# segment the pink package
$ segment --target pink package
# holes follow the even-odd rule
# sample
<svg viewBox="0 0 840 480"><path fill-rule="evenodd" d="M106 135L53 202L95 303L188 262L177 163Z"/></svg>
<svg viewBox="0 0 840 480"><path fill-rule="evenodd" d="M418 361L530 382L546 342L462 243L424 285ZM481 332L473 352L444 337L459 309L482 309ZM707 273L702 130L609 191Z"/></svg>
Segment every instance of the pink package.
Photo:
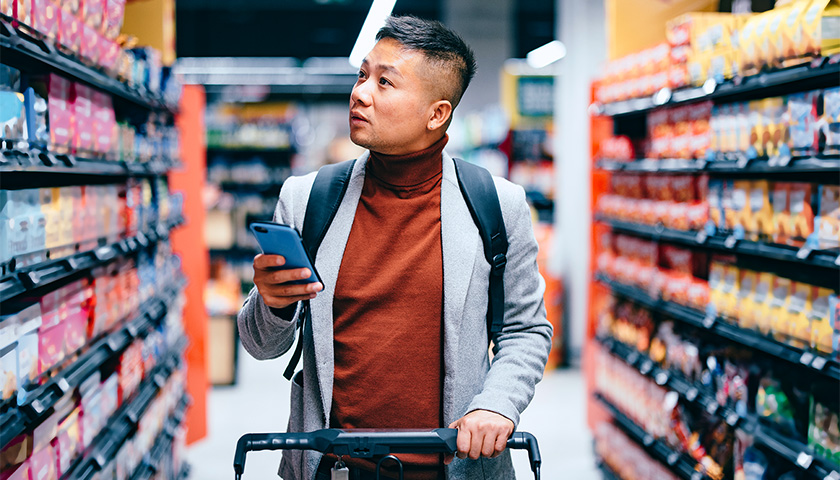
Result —
<svg viewBox="0 0 840 480"><path fill-rule="evenodd" d="M116 39L119 35L123 24L125 12L125 0L106 0L106 6L103 24L103 32L110 41Z"/></svg>
<svg viewBox="0 0 840 480"><path fill-rule="evenodd" d="M65 355L65 323L60 324L44 330L39 330L38 336L39 340L39 355L40 371L46 371L63 360Z"/></svg>
<svg viewBox="0 0 840 480"><path fill-rule="evenodd" d="M3 472L0 472L0 480L30 480L29 472L30 474L29 463L30 462L26 461L15 469L4 470Z"/></svg>
<svg viewBox="0 0 840 480"><path fill-rule="evenodd" d="M99 153L108 153L112 151L114 141L116 126L115 116L111 97L105 93L99 92L94 92L93 101L93 112L94 150Z"/></svg>
<svg viewBox="0 0 840 480"><path fill-rule="evenodd" d="M101 38L96 28L84 22L81 29L82 35L82 39L79 53L83 60L95 65L98 61L99 49L98 43Z"/></svg>
<svg viewBox="0 0 840 480"><path fill-rule="evenodd" d="M54 4L51 0L31 0L32 4L31 16L32 22L32 27L52 40L56 39L58 35L59 23L58 6Z"/></svg>
<svg viewBox="0 0 840 480"><path fill-rule="evenodd" d="M82 348L86 343L87 316L86 314L87 310L78 306L72 308L71 313L65 321L65 350L68 355Z"/></svg>
<svg viewBox="0 0 840 480"><path fill-rule="evenodd" d="M103 16L105 12L105 0L83 0L81 6L81 17L84 22L98 30L101 28L103 21Z"/></svg>
<svg viewBox="0 0 840 480"><path fill-rule="evenodd" d="M71 10L64 8L59 8L58 15L58 39L59 43L74 53L78 53L81 46L81 39L82 23Z"/></svg>
<svg viewBox="0 0 840 480"><path fill-rule="evenodd" d="M76 150L84 152L88 152L93 150L93 129L91 115L92 117L92 103L91 98L94 90L83 84L75 83L75 96L73 104L73 111L75 115L75 132L73 145Z"/></svg>
<svg viewBox="0 0 840 480"><path fill-rule="evenodd" d="M30 470L30 480L58 480L56 465L55 453L53 447L48 445L43 448L32 455L29 460Z"/></svg>

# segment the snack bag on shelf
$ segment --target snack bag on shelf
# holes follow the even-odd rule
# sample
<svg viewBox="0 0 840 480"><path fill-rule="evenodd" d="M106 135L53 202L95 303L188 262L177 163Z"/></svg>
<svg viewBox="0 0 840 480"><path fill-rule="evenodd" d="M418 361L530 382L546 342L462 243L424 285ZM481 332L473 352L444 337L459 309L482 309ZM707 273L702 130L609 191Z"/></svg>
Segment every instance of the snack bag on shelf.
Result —
<svg viewBox="0 0 840 480"><path fill-rule="evenodd" d="M733 187L732 194L732 205L730 211L726 213L727 221L727 229L732 231L736 238L744 238L746 226L750 224L751 220L750 193L750 181L739 180L732 183Z"/></svg>
<svg viewBox="0 0 840 480"><path fill-rule="evenodd" d="M789 123L790 150L792 155L799 156L812 155L817 151L818 139L818 129L816 116L818 92L813 91L793 94L788 96L787 107L787 116Z"/></svg>
<svg viewBox="0 0 840 480"><path fill-rule="evenodd" d="M835 249L840 247L840 186L834 185L819 185L819 215L815 219L815 230L817 231L818 247L821 249Z"/></svg>
<svg viewBox="0 0 840 480"><path fill-rule="evenodd" d="M649 156L656 159L668 157L672 149L671 144L673 136L673 129L670 122L668 109L659 109L651 112L647 117L648 131L648 135L651 140Z"/></svg>
<svg viewBox="0 0 840 480"><path fill-rule="evenodd" d="M673 194L673 202L668 206L663 219L663 223L666 227L681 230L689 230L689 225L687 216L689 207L694 203L695 196L693 178L688 175L678 175L670 178L670 184Z"/></svg>
<svg viewBox="0 0 840 480"><path fill-rule="evenodd" d="M818 287L814 287L813 298L809 309L806 314L811 323L811 337L808 343L814 349L826 354L831 355L833 350L832 343L835 332L831 322L831 313L830 309L833 297L836 301L836 295L832 290Z"/></svg>
<svg viewBox="0 0 840 480"><path fill-rule="evenodd" d="M803 53L800 51L804 33L804 17L806 9L810 5L810 0L799 0L793 2L785 12L781 27L781 34L776 40L776 49L779 54L779 59L782 60L783 65L788 65L787 61L799 57Z"/></svg>
<svg viewBox="0 0 840 480"><path fill-rule="evenodd" d="M791 238L788 243L797 246L803 245L805 241L814 231L814 212L813 207L814 185L809 183L792 183L791 187L789 200L792 225L792 233Z"/></svg>
<svg viewBox="0 0 840 480"><path fill-rule="evenodd" d="M812 309L812 305L816 291L816 287L799 282L792 282L790 297L787 309L787 321L788 325L785 331L787 335L786 342L787 343L798 348L806 348L810 346L812 334L811 329L811 323L809 313Z"/></svg>
<svg viewBox="0 0 840 480"><path fill-rule="evenodd" d="M792 234L792 225L789 200L791 183L785 182L775 182L773 185L773 190L771 198L773 212L772 225L772 238L775 243L786 243Z"/></svg>
<svg viewBox="0 0 840 480"><path fill-rule="evenodd" d="M828 57L840 51L840 32L836 27L837 18L840 17L840 11L837 7L836 2L832 0L813 0L806 10L803 18L804 22L802 48L803 55L817 57L821 56Z"/></svg>
<svg viewBox="0 0 840 480"><path fill-rule="evenodd" d="M718 179L710 179L708 183L708 194L707 199L709 208L708 212L709 218L707 229L713 231L717 229L723 229L725 226L724 220L723 201L722 203L724 185L723 181Z"/></svg>
<svg viewBox="0 0 840 480"><path fill-rule="evenodd" d="M726 264L720 258L714 257L710 262L708 278L709 294L709 304L706 310L708 315L722 315L725 309L724 286L724 280L726 272Z"/></svg>
<svg viewBox="0 0 840 480"><path fill-rule="evenodd" d="M31 25L35 30L44 35L53 42L57 37L59 26L58 11L59 7L50 0L31 0Z"/></svg>
<svg viewBox="0 0 840 480"><path fill-rule="evenodd" d="M745 228L748 238L752 240L763 239L771 237L773 232L773 208L770 201L770 183L766 180L760 180L751 182L749 198L749 206L751 211L749 217L745 223Z"/></svg>
<svg viewBox="0 0 840 480"><path fill-rule="evenodd" d="M734 127L733 132L735 136L735 151L745 154L749 153L752 147L752 136L754 129L754 125L758 118L750 112L750 103L742 102L734 105L733 109L734 115Z"/></svg>
<svg viewBox="0 0 840 480"><path fill-rule="evenodd" d="M737 310L736 318L740 327L753 330L757 329L756 317L753 313L756 306L754 299L755 291L757 286L759 273L750 270L742 269L740 272Z"/></svg>
<svg viewBox="0 0 840 480"><path fill-rule="evenodd" d="M749 323L754 323L757 330L766 335L770 334L772 329L770 313L770 304L773 299L772 292L773 286L775 282L775 275L765 272L758 274L755 292L752 297L751 308L746 311L742 309L740 314L754 317L746 321Z"/></svg>
<svg viewBox="0 0 840 480"><path fill-rule="evenodd" d="M671 109L670 116L671 123L673 124L673 138L671 143L670 158L675 158L684 159L691 158L691 144L693 136L690 114L690 106L684 106Z"/></svg>
<svg viewBox="0 0 840 480"><path fill-rule="evenodd" d="M776 277L774 281L769 309L769 323L773 337L782 342L786 341L789 336L788 307L791 295L792 283L790 279L782 277Z"/></svg>
<svg viewBox="0 0 840 480"><path fill-rule="evenodd" d="M811 402L810 419L808 431L808 444L818 456L834 463L840 462L840 426L840 405L836 402L836 392L827 392L818 396L814 395Z"/></svg>
<svg viewBox="0 0 840 480"><path fill-rule="evenodd" d="M823 115L820 124L825 140L825 146L824 153L829 154L840 154L840 87L834 88L823 90Z"/></svg>
<svg viewBox="0 0 840 480"><path fill-rule="evenodd" d="M787 146L786 141L788 137L786 113L787 112L786 99L782 97L774 97L765 100L765 119L767 127L766 136L765 151L768 157L786 156L790 157L790 152Z"/></svg>
<svg viewBox="0 0 840 480"><path fill-rule="evenodd" d="M790 9L790 5L785 5L775 8L769 12L769 16L766 33L766 44L764 52L765 56L764 60L765 64L773 68L779 65L783 53L781 47L783 43L784 26L784 19L788 16Z"/></svg>
<svg viewBox="0 0 840 480"><path fill-rule="evenodd" d="M689 79L689 84L696 87L701 86L710 77L712 56L710 53L693 52L689 57L687 64Z"/></svg>
<svg viewBox="0 0 840 480"><path fill-rule="evenodd" d="M840 299L837 294L832 294L829 298L829 312L828 314L829 322L832 328L831 339L831 357L836 360L840 360ZM821 340L815 343L821 343Z"/></svg>
<svg viewBox="0 0 840 480"><path fill-rule="evenodd" d="M739 285L740 275L740 270L733 263L725 266L722 290L723 288L723 308L721 313L725 316L731 319L737 319L738 294L740 289Z"/></svg>
<svg viewBox="0 0 840 480"><path fill-rule="evenodd" d="M710 121L712 113L712 101L689 105L689 122L691 123L690 157L695 158L706 158L708 151L711 150L712 136Z"/></svg>
<svg viewBox="0 0 840 480"><path fill-rule="evenodd" d="M747 156L750 158L755 158L767 156L766 143L769 139L769 130L768 121L765 117L765 100L760 100L752 101L747 104L747 115L750 127L750 144L747 150Z"/></svg>
<svg viewBox="0 0 840 480"><path fill-rule="evenodd" d="M108 39L113 41L119 36L124 20L126 0L106 0L107 2L104 19L103 20L103 32Z"/></svg>
<svg viewBox="0 0 840 480"><path fill-rule="evenodd" d="M661 245L660 250L666 280L662 288L662 296L663 300L670 301L684 305L688 305L688 291L694 276L694 254L691 250L670 245Z"/></svg>

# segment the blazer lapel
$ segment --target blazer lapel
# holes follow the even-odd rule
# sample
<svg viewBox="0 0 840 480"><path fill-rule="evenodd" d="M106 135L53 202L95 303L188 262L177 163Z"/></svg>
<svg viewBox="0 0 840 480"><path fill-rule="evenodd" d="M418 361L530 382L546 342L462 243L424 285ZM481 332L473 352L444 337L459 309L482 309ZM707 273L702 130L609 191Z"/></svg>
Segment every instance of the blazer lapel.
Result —
<svg viewBox="0 0 840 480"><path fill-rule="evenodd" d="M311 301L313 340L320 389L324 411L325 426L329 424L329 414L331 407L334 372L333 327L333 302L338 273L350 233L364 182L365 166L369 154L365 153L357 159L345 196L319 248L316 260L316 267L324 284L324 289L316 298Z"/></svg>
<svg viewBox="0 0 840 480"><path fill-rule="evenodd" d="M455 418L454 405L452 401L455 385L456 364L460 332L466 297L476 258L476 251L480 240L477 229L461 193L453 160L448 154L443 153L443 178L441 190L441 231L442 239L444 302L443 307L444 333L444 362L445 374L443 395L444 399L444 418L447 423Z"/></svg>

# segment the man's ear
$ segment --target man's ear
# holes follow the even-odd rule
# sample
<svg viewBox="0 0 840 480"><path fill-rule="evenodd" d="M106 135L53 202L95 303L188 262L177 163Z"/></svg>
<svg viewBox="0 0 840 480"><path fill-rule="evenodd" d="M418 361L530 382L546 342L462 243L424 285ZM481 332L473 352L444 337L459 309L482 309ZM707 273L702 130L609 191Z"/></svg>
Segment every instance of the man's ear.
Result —
<svg viewBox="0 0 840 480"><path fill-rule="evenodd" d="M451 117L453 109L452 104L447 100L440 100L431 105L432 113L427 123L427 129L431 131L436 130L447 125Z"/></svg>

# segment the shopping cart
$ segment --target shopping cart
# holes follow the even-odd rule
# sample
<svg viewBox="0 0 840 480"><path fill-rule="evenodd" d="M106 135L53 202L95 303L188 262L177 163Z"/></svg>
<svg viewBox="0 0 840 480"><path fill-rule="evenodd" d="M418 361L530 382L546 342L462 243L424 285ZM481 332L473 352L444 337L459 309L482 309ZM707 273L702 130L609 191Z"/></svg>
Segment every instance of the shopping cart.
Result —
<svg viewBox="0 0 840 480"><path fill-rule="evenodd" d="M245 434L238 441L233 463L236 480L240 480L244 472L246 454L250 451L271 450L313 450L342 457L365 458L381 457L377 464L376 478L379 479L379 471L384 461L390 460L398 466L399 478L403 480L403 467L401 461L393 454L406 453L432 454L437 453L452 454L456 453L457 429L440 428L433 430L424 431L392 430L349 430L327 429L306 433L275 433ZM536 480L540 478L541 459L537 440L532 434L525 432L515 432L507 442L507 448L528 450L530 464Z"/></svg>

